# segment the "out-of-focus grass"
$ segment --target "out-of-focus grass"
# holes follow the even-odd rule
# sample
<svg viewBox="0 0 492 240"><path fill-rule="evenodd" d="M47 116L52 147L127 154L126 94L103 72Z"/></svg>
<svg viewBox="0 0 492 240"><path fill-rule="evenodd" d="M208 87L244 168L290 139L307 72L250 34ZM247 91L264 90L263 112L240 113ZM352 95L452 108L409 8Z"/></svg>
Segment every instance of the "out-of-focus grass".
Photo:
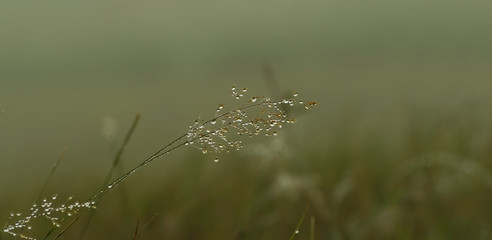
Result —
<svg viewBox="0 0 492 240"><path fill-rule="evenodd" d="M370 117L373 123L368 123L367 111L354 104L345 106L334 122L317 124L316 128L323 132L318 139L304 139L295 131L282 131L279 137L250 143L243 151L223 156L218 163L190 149L182 156L171 156L155 164L153 168L143 171L114 193L99 206L92 225L87 235L88 239L126 238L133 234L138 212L142 221L160 213L141 234L140 239L288 239L295 228L307 204L311 205L305 217L316 218L316 239L488 239L492 234L489 227L492 223L489 204L492 194L490 169L492 134L485 107L478 102L471 102L462 106L447 110L419 104L397 104L399 111ZM77 185L87 189L79 189L54 183L51 190L77 195L93 191L95 176L88 173L85 179L58 179L58 181L88 181ZM16 200L2 197L1 215L5 216ZM300 228L299 239L309 238L309 223L305 222ZM69 239L78 236L80 230L77 225L63 237ZM299 123L301 130L308 125L310 118L301 117ZM34 177L32 181L43 180ZM71 164L67 159L63 164ZM324 127L332 130L325 132ZM138 135L133 141L139 141Z"/></svg>

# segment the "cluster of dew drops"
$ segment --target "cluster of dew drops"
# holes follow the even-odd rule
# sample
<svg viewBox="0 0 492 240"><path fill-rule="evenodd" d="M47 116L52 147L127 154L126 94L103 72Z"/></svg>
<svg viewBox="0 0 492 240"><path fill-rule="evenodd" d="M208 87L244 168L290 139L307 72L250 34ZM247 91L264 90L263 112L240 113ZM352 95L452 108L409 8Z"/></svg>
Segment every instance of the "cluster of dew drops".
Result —
<svg viewBox="0 0 492 240"><path fill-rule="evenodd" d="M66 200L57 204L58 196L54 195L50 198L45 198L39 203L34 203L30 209L30 213L26 214L11 212L8 221L4 226L2 231L12 236L24 239L35 240L36 238L28 236L23 231L32 229L31 223L36 219L45 220L49 221L54 227L58 228L61 226L61 222L66 218L76 215L81 209L95 208L96 202L83 202L73 201L73 197L70 197ZM13 221L16 222L9 223Z"/></svg>
<svg viewBox="0 0 492 240"><path fill-rule="evenodd" d="M189 128L186 138L185 144L200 149L204 155L211 152L215 154L214 162L219 162L217 154L223 152L228 152L231 150L239 150L243 146L240 137L245 136L251 137L263 134L268 137L277 135L278 129L282 128L284 124L289 124L297 122L295 118L287 115L282 105L292 107L297 104L304 106L307 110L318 104L313 101L302 101L297 99L298 93L294 92L291 98L287 98L279 100L272 100L268 97L262 96L252 96L244 103L238 107L229 108L224 104L219 104L216 110L214 118L207 120L197 119ZM233 99L238 100L245 99L247 92L247 88L238 89L234 85L231 90Z"/></svg>

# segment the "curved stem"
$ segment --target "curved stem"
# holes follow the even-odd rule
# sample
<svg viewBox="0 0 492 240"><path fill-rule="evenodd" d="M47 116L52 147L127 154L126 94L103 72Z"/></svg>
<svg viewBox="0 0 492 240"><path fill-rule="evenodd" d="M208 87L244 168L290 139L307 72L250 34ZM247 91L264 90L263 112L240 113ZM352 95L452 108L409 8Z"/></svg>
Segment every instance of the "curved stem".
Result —
<svg viewBox="0 0 492 240"><path fill-rule="evenodd" d="M176 144L184 138L188 136L188 132L187 132L166 145L135 167L105 186L95 194L89 198L87 202L94 202L94 206L107 194L120 184L127 178L139 170L146 165L155 160L175 150L180 147L187 145L189 142L193 142L201 137L209 135L210 133L203 134L200 136L189 139L177 145ZM199 126L204 126L212 122L222 118L226 117L231 114L238 111L242 111L266 104L278 103L278 101L273 101L267 100L263 101L249 105L240 107L233 110L228 111L206 121L202 122ZM79 213L77 217L73 219L70 223L57 234L54 239L57 239L77 221L83 215L89 210L85 209ZM173 147L171 146L176 145Z"/></svg>

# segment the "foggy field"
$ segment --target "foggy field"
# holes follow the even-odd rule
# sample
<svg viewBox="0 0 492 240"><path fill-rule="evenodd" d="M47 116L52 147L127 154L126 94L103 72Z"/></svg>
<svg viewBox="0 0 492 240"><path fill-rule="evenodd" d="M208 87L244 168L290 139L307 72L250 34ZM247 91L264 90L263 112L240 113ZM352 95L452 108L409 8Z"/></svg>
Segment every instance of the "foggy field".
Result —
<svg viewBox="0 0 492 240"><path fill-rule="evenodd" d="M492 239L492 159L492 31L492 4L484 1L291 1L232 1L170 2L166 1L70 2L52 0L41 3L32 1L0 2L0 219L4 230L17 219L16 213L28 214L58 158L65 152L42 194L48 201L55 193L59 204L71 196L81 204L99 191L137 113L140 118L112 175L112 180L133 168L179 136L188 132L196 120L214 119L221 103L227 111L270 97L273 101L298 95L292 108L286 106L287 120L294 115L296 123L273 127L276 136L239 137L244 148L215 154L210 148L183 146L143 167L107 194L97 206L62 234L60 239L80 239L89 220L83 239L466 239ZM18 231L41 240L54 227L45 219ZM248 88L247 95L238 101L230 97L233 84L237 89ZM320 103L308 111L302 106L308 100ZM16 239L4 231L0 239ZM285 120L280 115L262 117ZM255 114L269 108L265 103ZM260 100L248 103L252 96Z"/></svg>

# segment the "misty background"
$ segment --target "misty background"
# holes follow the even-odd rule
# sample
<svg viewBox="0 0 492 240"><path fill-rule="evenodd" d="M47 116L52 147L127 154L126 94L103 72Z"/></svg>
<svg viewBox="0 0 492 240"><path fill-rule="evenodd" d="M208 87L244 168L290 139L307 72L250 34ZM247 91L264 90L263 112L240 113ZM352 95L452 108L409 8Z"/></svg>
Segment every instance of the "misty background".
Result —
<svg viewBox="0 0 492 240"><path fill-rule="evenodd" d="M247 87L252 95L272 95L264 71L266 67L272 71L283 96L298 90L300 98L317 101L321 104L311 111L299 113L298 121L292 129L299 149L328 161L329 151L357 149L366 144L385 150L385 156L396 161L415 151L419 153L443 151L470 158L489 156L482 150L491 147L492 71L492 2L476 0L467 1L339 0L195 1L26 1L0 1L0 199L1 213L29 206L57 157L66 148L67 153L58 170L51 189L62 189L68 185L65 195L78 188L77 195L83 197L94 192L110 165L110 160L136 114L141 113L142 119L124 157L126 168L134 165L187 130L189 125L199 116L206 118L214 115L217 104L233 102L229 92L232 85ZM439 144L421 143L420 147L409 147L410 137L416 134L423 138L443 118L443 132L464 129L466 144L444 134ZM178 162L195 149L181 149L128 182L148 184L148 176L166 175L166 161ZM208 156L192 155L200 160L213 163ZM484 157L481 164L492 168L492 162ZM416 118L420 122L416 130L412 124ZM150 186L135 191L152 191Z"/></svg>

